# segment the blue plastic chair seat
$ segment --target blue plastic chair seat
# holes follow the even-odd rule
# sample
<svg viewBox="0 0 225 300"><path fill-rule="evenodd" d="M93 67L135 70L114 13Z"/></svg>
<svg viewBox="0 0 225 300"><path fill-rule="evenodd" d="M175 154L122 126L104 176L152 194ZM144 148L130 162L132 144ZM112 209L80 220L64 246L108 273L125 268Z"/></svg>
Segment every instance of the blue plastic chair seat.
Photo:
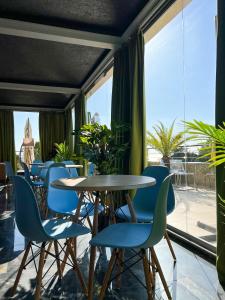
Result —
<svg viewBox="0 0 225 300"><path fill-rule="evenodd" d="M95 236L89 243L93 246L98 246L116 248L140 248L145 242L148 238L151 232L152 224L125 223L121 223L117 224L114 224L104 229Z"/></svg>
<svg viewBox="0 0 225 300"><path fill-rule="evenodd" d="M54 239L56 240L68 238L75 237L89 233L90 231L89 229L85 227L70 221L67 221L63 219L49 219L51 220L46 220L42 222L42 225L46 233L49 237L49 239Z"/></svg>
<svg viewBox="0 0 225 300"><path fill-rule="evenodd" d="M151 223L153 220L153 212L151 211L147 211L143 209L143 210L139 208L140 209L135 209L135 207L134 206L136 217L137 215L138 222L149 223ZM124 205L116 210L116 214L119 218L124 219L128 220L126 221L131 221L132 217L131 219L130 211L128 205Z"/></svg>

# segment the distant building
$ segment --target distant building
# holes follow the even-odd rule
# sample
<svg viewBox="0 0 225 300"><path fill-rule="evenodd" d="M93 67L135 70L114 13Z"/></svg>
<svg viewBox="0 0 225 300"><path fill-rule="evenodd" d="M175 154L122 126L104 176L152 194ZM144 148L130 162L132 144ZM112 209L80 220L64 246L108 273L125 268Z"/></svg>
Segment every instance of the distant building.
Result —
<svg viewBox="0 0 225 300"><path fill-rule="evenodd" d="M23 148L23 161L28 165L33 162L34 158L34 140L32 137L32 130L30 122L28 117L25 125L24 132L24 137L22 146Z"/></svg>

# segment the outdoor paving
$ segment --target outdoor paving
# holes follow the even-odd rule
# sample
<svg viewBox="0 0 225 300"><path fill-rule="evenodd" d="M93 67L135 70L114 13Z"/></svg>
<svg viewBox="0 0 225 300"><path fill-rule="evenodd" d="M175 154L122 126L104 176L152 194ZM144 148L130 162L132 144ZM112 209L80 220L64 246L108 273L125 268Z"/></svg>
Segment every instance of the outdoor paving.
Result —
<svg viewBox="0 0 225 300"><path fill-rule="evenodd" d="M209 190L182 186L178 187L174 187L176 202L176 206L174 211L168 218L168 224L201 239L215 246L216 246L216 192L212 190Z"/></svg>

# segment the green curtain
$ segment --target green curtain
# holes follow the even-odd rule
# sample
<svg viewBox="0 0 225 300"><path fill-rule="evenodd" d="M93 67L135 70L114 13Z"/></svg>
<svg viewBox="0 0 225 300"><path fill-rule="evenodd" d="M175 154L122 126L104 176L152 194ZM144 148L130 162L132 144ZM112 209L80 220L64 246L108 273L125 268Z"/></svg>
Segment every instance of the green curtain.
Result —
<svg viewBox="0 0 225 300"><path fill-rule="evenodd" d="M77 99L76 97L75 104L75 152L77 155L81 155L82 150L80 146L78 145L80 144L79 135L80 128L87 123L86 104L86 99L84 94L82 93L81 92Z"/></svg>
<svg viewBox="0 0 225 300"><path fill-rule="evenodd" d="M12 166L15 170L16 165L15 164L15 152L14 131L14 124L13 111L1 110L0 111L0 161L2 162L6 161L10 161L12 165Z"/></svg>
<svg viewBox="0 0 225 300"><path fill-rule="evenodd" d="M65 141L65 113L63 112L40 112L39 115L39 128L40 140L41 152L42 160L45 161L51 159L55 156L54 145L54 143L61 143Z"/></svg>
<svg viewBox="0 0 225 300"><path fill-rule="evenodd" d="M217 49L217 60L216 83L216 126L220 125L225 119L225 89L224 85L225 71L225 0L218 0L218 26ZM224 289L225 287L225 208L223 203L220 198L221 197L225 200L225 165L220 165L222 166L217 167L216 176L217 200L217 268L219 280Z"/></svg>
<svg viewBox="0 0 225 300"><path fill-rule="evenodd" d="M123 143L130 142L130 147L123 161L118 162L117 168L119 173L140 175L146 165L146 125L145 108L144 85L144 40L142 32L140 31L125 45L116 52L114 59L113 85L112 98L112 102L111 123L125 123L129 125L129 132L120 132L117 137L118 143Z"/></svg>
<svg viewBox="0 0 225 300"><path fill-rule="evenodd" d="M71 109L67 109L65 112L65 138L66 146L67 144L71 152L73 151L73 139L72 132L73 128L72 123L72 113Z"/></svg>

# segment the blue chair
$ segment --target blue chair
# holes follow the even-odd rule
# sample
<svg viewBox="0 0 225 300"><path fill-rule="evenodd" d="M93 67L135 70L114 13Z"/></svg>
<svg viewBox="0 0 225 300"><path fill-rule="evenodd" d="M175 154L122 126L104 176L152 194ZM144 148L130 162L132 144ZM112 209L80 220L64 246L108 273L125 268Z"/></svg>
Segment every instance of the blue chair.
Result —
<svg viewBox="0 0 225 300"><path fill-rule="evenodd" d="M70 173L71 177L78 177L78 173L76 168L68 168ZM66 165L75 165L73 161L67 160L69 161L64 161L62 162Z"/></svg>
<svg viewBox="0 0 225 300"><path fill-rule="evenodd" d="M5 161L4 164L5 164L6 176L10 179L15 175L13 170L11 162L7 161Z"/></svg>
<svg viewBox="0 0 225 300"><path fill-rule="evenodd" d="M47 179L48 183L47 201L48 207L50 210L58 214L66 215L71 217L75 215L79 201L78 196L76 192L71 190L67 190L57 189L51 186L52 182L60 178L70 178L71 176L69 172L66 168L57 168L51 167L49 170ZM91 226L90 221L88 217L93 216L94 210L94 205L91 201L83 202L80 209L80 217L85 218L87 217L90 226ZM103 211L103 206L99 204L99 212Z"/></svg>
<svg viewBox="0 0 225 300"><path fill-rule="evenodd" d="M88 170L88 176L93 176L95 173L95 164L91 162L89 165Z"/></svg>
<svg viewBox="0 0 225 300"><path fill-rule="evenodd" d="M40 160L34 160L33 162L34 164L31 165L31 172L30 170L31 176L35 177L39 177L41 170L38 165L35 165L35 163L41 163L43 162Z"/></svg>
<svg viewBox="0 0 225 300"><path fill-rule="evenodd" d="M44 168L41 168L40 177L42 180L45 180L46 178L49 166L50 166L55 163L55 162L51 160L52 161L48 161L44 162Z"/></svg>
<svg viewBox="0 0 225 300"><path fill-rule="evenodd" d="M82 287L85 294L87 294L86 286L79 268L71 246L71 238L77 237L89 233L89 229L81 225L62 219L50 219L43 221L41 220L39 212L34 193L28 183L20 176L15 176L14 183L15 181L16 203L16 220L17 226L21 234L29 241L27 246L20 266L17 275L11 294L13 296L15 293L23 270L27 264L34 260L34 256L26 263L30 250L33 252L33 247L37 247L40 255L36 281L35 299L40 299L41 291L43 269L47 256L45 255L47 242L54 243L55 254L51 253L51 256L54 256L57 262L58 274L61 277L60 255L62 251L58 251L61 247L57 240L66 239L66 246L73 263L73 269L76 271ZM36 242L41 243L41 245L37 245Z"/></svg>
<svg viewBox="0 0 225 300"><path fill-rule="evenodd" d="M170 174L168 168L164 166L151 166L144 169L142 175L152 177L156 179L156 183L154 186L142 189L138 189L135 195L132 203L137 217L137 222L144 223L149 223L153 222L154 212L159 191L161 187L163 180ZM175 205L175 198L173 188L171 183L170 185L168 194L167 207L167 215L173 212ZM124 205L116 210L116 215L122 219L131 221L131 217L128 205ZM176 258L170 239L166 230L165 237L170 249L172 256L176 262Z"/></svg>
<svg viewBox="0 0 225 300"><path fill-rule="evenodd" d="M150 268L149 265L146 253L146 249L150 249L152 257L152 266L157 266L153 268L153 272L158 271L166 293L169 299L172 299L167 285L160 265L154 249L154 246L159 243L165 234L166 228L167 204L167 199L171 177L173 175L168 175L163 181L159 189L153 213L153 223L119 223L108 226L91 239L90 244L94 247L108 247L113 248L112 256L109 262L108 269L104 278L100 294L99 299L104 299L105 292L107 288L113 268L117 261L121 264L125 265L126 268L131 268L121 258L120 254L122 249L133 249L138 257L137 262L142 258L148 295L148 299L153 299L152 295L152 291L154 287L154 277ZM132 259L132 266L134 263Z"/></svg>
<svg viewBox="0 0 225 300"><path fill-rule="evenodd" d="M36 189L41 188L44 186L44 182L42 181L35 181L31 180L31 176L30 178L31 175L29 170L27 166L24 162L21 162L21 165L24 171L24 176L27 181L30 185L30 186L34 188L36 192Z"/></svg>

